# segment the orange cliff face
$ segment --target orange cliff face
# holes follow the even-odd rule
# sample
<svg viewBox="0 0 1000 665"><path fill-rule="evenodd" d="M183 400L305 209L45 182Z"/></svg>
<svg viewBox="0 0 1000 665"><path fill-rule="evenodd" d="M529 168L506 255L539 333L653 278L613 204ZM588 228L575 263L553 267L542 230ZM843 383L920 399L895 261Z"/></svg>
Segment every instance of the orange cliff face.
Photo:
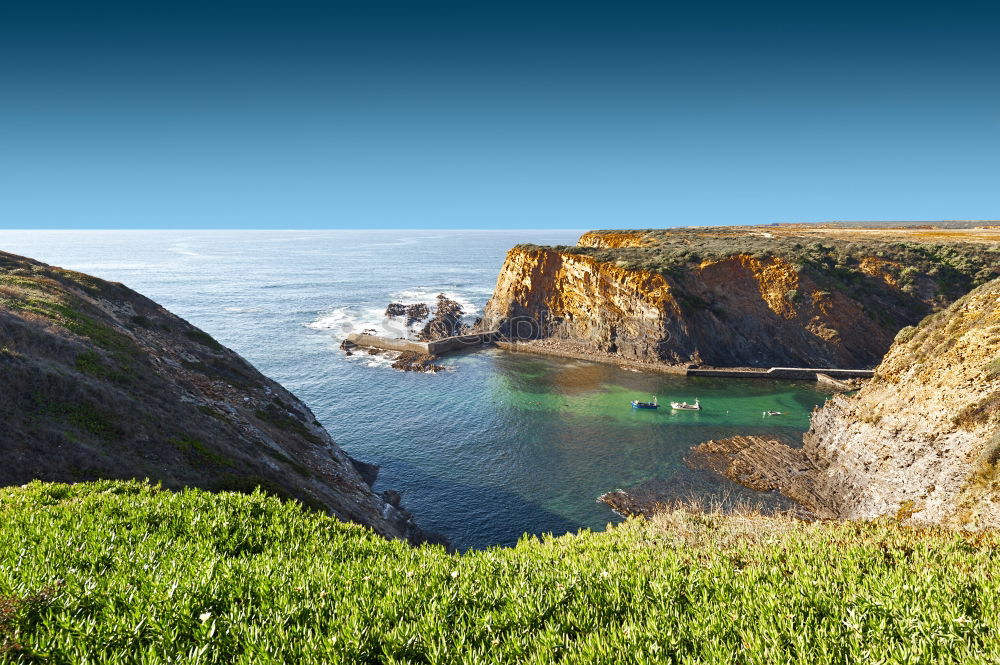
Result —
<svg viewBox="0 0 1000 665"><path fill-rule="evenodd" d="M866 305L837 290L824 291L814 278L778 257L757 258L743 254L692 264L668 274L626 267L624 262L603 262L585 254L551 249L517 247L509 252L494 294L486 308L483 325L521 339L557 341L564 349L586 354L600 354L624 360L659 363L701 363L718 366L800 366L856 368L873 367L889 347L898 328L917 322L924 311L914 312L890 283L880 277L870 277L873 296ZM872 301L880 306L874 311Z"/></svg>
<svg viewBox="0 0 1000 665"><path fill-rule="evenodd" d="M689 354L668 352L664 344L671 322L681 318L681 307L674 295L670 281L662 275L646 271L625 269L613 263L602 263L588 256L543 249L513 248L509 253L499 277L494 295L486 307L483 324L487 328L496 328L513 337L524 339L555 339L583 352L597 351L636 361L684 361Z"/></svg>
<svg viewBox="0 0 1000 665"><path fill-rule="evenodd" d="M588 231L582 235L578 241L578 246L598 248L616 248L641 247L648 244L647 233L640 231Z"/></svg>

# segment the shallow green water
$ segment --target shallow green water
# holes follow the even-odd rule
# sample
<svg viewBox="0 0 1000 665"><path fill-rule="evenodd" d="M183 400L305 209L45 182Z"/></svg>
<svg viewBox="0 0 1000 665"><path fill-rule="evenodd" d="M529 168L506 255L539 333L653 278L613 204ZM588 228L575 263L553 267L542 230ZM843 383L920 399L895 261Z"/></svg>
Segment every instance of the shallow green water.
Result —
<svg viewBox="0 0 1000 665"><path fill-rule="evenodd" d="M379 486L401 488L409 506L429 528L441 530L462 547L512 543L523 533L561 533L582 527L601 528L617 517L595 498L605 492L656 480L680 497L716 498L750 493L724 480L689 470L682 461L690 446L706 440L741 433L772 433L796 435L808 428L809 413L828 396L807 382L694 378L633 372L608 364L491 350L450 357L455 372L436 375L386 375L406 397L405 406L388 401L378 411L396 426L368 438L366 457L384 464ZM656 396L660 402L702 400L701 412L632 409L630 401ZM782 411L782 416L763 416L765 410Z"/></svg>

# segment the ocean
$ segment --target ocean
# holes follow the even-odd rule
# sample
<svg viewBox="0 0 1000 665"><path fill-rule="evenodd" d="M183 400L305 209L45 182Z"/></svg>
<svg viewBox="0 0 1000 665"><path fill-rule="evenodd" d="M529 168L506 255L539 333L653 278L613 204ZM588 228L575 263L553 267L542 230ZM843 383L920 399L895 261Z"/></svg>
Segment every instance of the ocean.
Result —
<svg viewBox="0 0 1000 665"><path fill-rule="evenodd" d="M517 243L574 244L580 232L554 231L0 231L0 249L126 284L208 332L300 397L345 450L355 457L382 466L375 490L397 489L421 526L444 535L461 549L513 544L524 534L560 534L585 528L600 529L620 519L596 498L602 493L656 480L683 495L709 501L751 495L734 484L690 471L682 461L691 444L739 433L796 434L807 429L811 410L828 397L811 383L693 378L635 372L604 363L485 350L446 356L448 371L435 374L398 372L383 359L362 354L347 357L338 347L345 334L371 328L387 333L401 333L399 324L383 317L388 302L433 302L439 292L461 303L470 318L482 312L508 249ZM660 402L701 399L702 412L635 411L628 402L657 396ZM782 410L783 416L764 417L764 410Z"/></svg>

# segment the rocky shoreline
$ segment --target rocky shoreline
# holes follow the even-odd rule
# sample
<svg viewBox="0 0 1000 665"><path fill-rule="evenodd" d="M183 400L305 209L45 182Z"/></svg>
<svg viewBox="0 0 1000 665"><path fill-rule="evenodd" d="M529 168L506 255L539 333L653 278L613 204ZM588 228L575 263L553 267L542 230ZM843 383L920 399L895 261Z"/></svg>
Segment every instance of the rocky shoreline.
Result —
<svg viewBox="0 0 1000 665"><path fill-rule="evenodd" d="M471 333L480 320L470 325L464 321L465 314L460 304L442 293L437 296L436 307L432 317L430 307L425 303L404 304L395 302L388 305L385 311L385 316L391 319L402 318L407 329L421 322L427 321L416 335L416 342L432 342ZM417 350L406 350L406 338L399 337L399 345L395 344L396 340L392 340L394 348L378 348L374 346L362 346L354 341L358 336L352 336L343 341L340 346L345 355L350 356L360 353L387 358L392 361L391 368L401 371L435 373L449 369L446 365L437 364L441 356L435 353L424 353ZM364 339L377 339L376 331L367 329L360 337ZM412 348L419 344L410 344ZM373 336L366 338L367 333Z"/></svg>
<svg viewBox="0 0 1000 665"><path fill-rule="evenodd" d="M691 449L684 462L693 470L714 473L758 492L782 494L815 518L870 519L886 516L917 524L938 524L962 529L1000 527L1000 371L1000 279L969 293L943 312L925 319L918 327L902 332L871 380L853 397L837 396L813 414L811 426L800 441L756 436L739 436L704 442ZM671 497L671 492L638 487L607 494L601 499L617 510L632 514L649 514Z"/></svg>
<svg viewBox="0 0 1000 665"><path fill-rule="evenodd" d="M589 352L572 343L561 340L549 339L506 341L498 341L494 343L497 347L506 351L522 353L528 353L614 364L627 369L672 374L684 374L693 364L679 364L675 365L662 363L634 361L610 354Z"/></svg>

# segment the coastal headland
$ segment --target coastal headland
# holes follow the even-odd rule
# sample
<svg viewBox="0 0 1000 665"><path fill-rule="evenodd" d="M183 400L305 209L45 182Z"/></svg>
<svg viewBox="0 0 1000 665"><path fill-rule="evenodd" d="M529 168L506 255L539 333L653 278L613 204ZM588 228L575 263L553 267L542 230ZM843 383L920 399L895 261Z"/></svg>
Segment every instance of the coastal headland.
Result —
<svg viewBox="0 0 1000 665"><path fill-rule="evenodd" d="M499 330L506 339L535 346L538 352L575 353L633 363L718 368L810 367L872 370L884 356L898 331L944 308L979 285L1000 276L1000 234L994 229L894 229L796 225L756 227L685 228L667 230L587 232L575 246L545 247L522 244L510 250L480 324L482 330Z"/></svg>
<svg viewBox="0 0 1000 665"><path fill-rule="evenodd" d="M813 415L811 429L797 442L743 435L696 446L687 459L689 466L723 475L750 488L784 494L817 518L866 519L889 515L910 522L976 528L997 526L1000 520L996 505L1000 426L1000 236L996 227L954 228L947 224L891 228L844 225L695 228L670 230L588 232L572 247L519 246L511 250L483 322L514 339L511 349L615 361L634 367L722 377L764 375L764 367L837 385L860 369L871 379L857 395L836 397ZM666 501L646 487L609 492L601 499L622 513L651 515Z"/></svg>

